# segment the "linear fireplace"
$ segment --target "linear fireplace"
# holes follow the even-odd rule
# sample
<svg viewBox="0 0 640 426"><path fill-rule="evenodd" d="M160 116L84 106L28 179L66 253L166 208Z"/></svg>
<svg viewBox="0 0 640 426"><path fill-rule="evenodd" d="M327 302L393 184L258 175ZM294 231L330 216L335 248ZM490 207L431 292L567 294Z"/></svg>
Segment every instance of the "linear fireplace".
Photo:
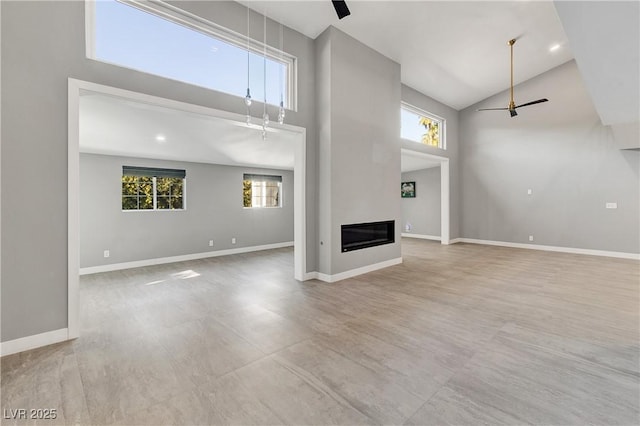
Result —
<svg viewBox="0 0 640 426"><path fill-rule="evenodd" d="M375 246L393 243L395 242L395 221L388 221L341 225L342 252L346 252Z"/></svg>

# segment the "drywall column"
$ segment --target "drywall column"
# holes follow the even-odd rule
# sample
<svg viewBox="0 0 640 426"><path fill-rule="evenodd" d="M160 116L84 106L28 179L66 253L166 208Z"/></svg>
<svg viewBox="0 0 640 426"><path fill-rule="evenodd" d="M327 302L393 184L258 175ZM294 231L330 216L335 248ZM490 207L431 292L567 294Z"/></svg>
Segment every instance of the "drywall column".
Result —
<svg viewBox="0 0 640 426"><path fill-rule="evenodd" d="M318 248L317 271L330 275L331 267L331 148L331 56L330 29L326 29L315 41L316 85L316 109L319 151L318 156L318 199Z"/></svg>
<svg viewBox="0 0 640 426"><path fill-rule="evenodd" d="M400 179L400 109L401 98L400 65L387 58L333 27L329 27L316 41L316 83L319 148L319 242L319 272L332 275L400 258L400 232L401 210L399 189ZM344 253L341 252L341 225L395 219L396 243Z"/></svg>

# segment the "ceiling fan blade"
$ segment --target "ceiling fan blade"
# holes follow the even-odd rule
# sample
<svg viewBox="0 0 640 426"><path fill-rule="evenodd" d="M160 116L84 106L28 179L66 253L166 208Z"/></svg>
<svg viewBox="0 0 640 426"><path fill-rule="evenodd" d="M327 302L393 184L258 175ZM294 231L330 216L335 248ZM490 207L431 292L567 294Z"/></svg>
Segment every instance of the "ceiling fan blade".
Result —
<svg viewBox="0 0 640 426"><path fill-rule="evenodd" d="M481 111L498 110L508 110L508 108L481 108L483 109L478 109L475 111Z"/></svg>
<svg viewBox="0 0 640 426"><path fill-rule="evenodd" d="M517 106L514 108L518 108L532 105L541 103L549 101L547 100L549 99L544 98L542 99L541 99L533 101L523 104Z"/></svg>
<svg viewBox="0 0 640 426"><path fill-rule="evenodd" d="M509 88L510 92L510 100L508 108L490 108L476 109L476 111L499 110L505 110L509 111L511 117L514 117L518 115L516 111L517 108L533 105L545 102L549 102L547 98L544 98L529 102L516 106L514 100L514 82L513 73L514 69L513 64L513 47L517 40L515 37L507 42L510 48L510 79L511 79Z"/></svg>
<svg viewBox="0 0 640 426"><path fill-rule="evenodd" d="M342 19L350 15L350 12L344 0L332 0L332 2L339 19Z"/></svg>

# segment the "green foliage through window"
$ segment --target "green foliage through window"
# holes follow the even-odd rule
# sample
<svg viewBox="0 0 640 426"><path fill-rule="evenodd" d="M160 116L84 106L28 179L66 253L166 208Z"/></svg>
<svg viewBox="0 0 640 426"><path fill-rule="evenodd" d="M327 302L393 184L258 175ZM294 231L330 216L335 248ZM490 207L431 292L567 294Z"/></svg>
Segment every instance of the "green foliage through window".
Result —
<svg viewBox="0 0 640 426"><path fill-rule="evenodd" d="M157 209L183 209L183 178L165 177L156 177L156 184Z"/></svg>
<svg viewBox="0 0 640 426"><path fill-rule="evenodd" d="M439 147L440 143L439 131L440 127L440 123L427 117L421 116L419 119L419 124L425 127L426 132L422 136L421 140L423 144L431 146Z"/></svg>
<svg viewBox="0 0 640 426"><path fill-rule="evenodd" d="M446 149L444 138L444 131L445 121L440 118L403 103L401 107L401 138L421 143L430 146L442 149Z"/></svg>
<svg viewBox="0 0 640 426"><path fill-rule="evenodd" d="M245 179L244 181L243 179L243 206L246 207L252 207L252 181L250 180Z"/></svg>
<svg viewBox="0 0 640 426"><path fill-rule="evenodd" d="M176 177L154 177L144 176L122 175L122 210L157 210L184 209L184 199L183 195L184 187L184 179Z"/></svg>
<svg viewBox="0 0 640 426"><path fill-rule="evenodd" d="M122 176L122 210L149 210L154 208L153 197L153 177L128 176Z"/></svg>

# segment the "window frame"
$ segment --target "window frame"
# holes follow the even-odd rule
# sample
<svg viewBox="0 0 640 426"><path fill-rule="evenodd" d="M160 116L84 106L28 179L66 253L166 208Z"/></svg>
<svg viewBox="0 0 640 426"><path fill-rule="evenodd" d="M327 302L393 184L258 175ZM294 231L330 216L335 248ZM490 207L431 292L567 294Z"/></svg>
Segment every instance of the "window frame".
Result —
<svg viewBox="0 0 640 426"><path fill-rule="evenodd" d="M260 56L265 55L265 43L250 38L247 44L247 36L239 33L160 0L114 0L120 3L133 7L139 10L169 21L205 35L229 44L246 52L248 44L249 51ZM213 88L174 78L164 76L124 65L103 60L96 57L95 52L95 19L96 9L95 2L101 0L85 0L85 54L88 59L156 76L170 80L177 81L194 86L223 93L240 98L244 98L244 94L238 95ZM297 89L298 83L297 57L266 44L266 58L285 65L285 88L286 92L285 103L285 110L298 111ZM276 104L266 103L270 105L279 106L279 99Z"/></svg>
<svg viewBox="0 0 640 426"><path fill-rule="evenodd" d="M243 203L243 209L278 209L278 208L282 209L284 205L283 180L283 176L277 176L282 179L277 182L278 186L278 205L276 206L244 206L244 200ZM260 176L260 175L251 173L243 173L243 177L242 182L249 180L252 182L252 188L255 180L252 179L245 179L244 177L247 175ZM262 175L266 177L273 176L277 175ZM267 180L263 180L262 183L266 184ZM255 182L259 182L256 178ZM253 194L252 197L253 200Z"/></svg>
<svg viewBox="0 0 640 426"><path fill-rule="evenodd" d="M157 206L157 200L158 196L157 191L157 177L152 175L153 193L153 209L122 209L122 199L124 195L122 193L122 186L120 191L121 209L122 213L137 212L157 212L168 211L179 212L187 210L187 194L186 177L182 178L182 209L159 209ZM132 176L123 174L122 173L121 178L125 176Z"/></svg>
<svg viewBox="0 0 640 426"><path fill-rule="evenodd" d="M434 120L438 122L440 126L439 139L439 145L437 146L427 145L418 140L418 141L411 139L402 138L402 128L401 131L401 139L409 141L418 143L431 148L435 148L441 150L447 150L446 141L446 119L437 115L414 106L410 104L402 101L400 110L401 114L403 109L411 113Z"/></svg>

